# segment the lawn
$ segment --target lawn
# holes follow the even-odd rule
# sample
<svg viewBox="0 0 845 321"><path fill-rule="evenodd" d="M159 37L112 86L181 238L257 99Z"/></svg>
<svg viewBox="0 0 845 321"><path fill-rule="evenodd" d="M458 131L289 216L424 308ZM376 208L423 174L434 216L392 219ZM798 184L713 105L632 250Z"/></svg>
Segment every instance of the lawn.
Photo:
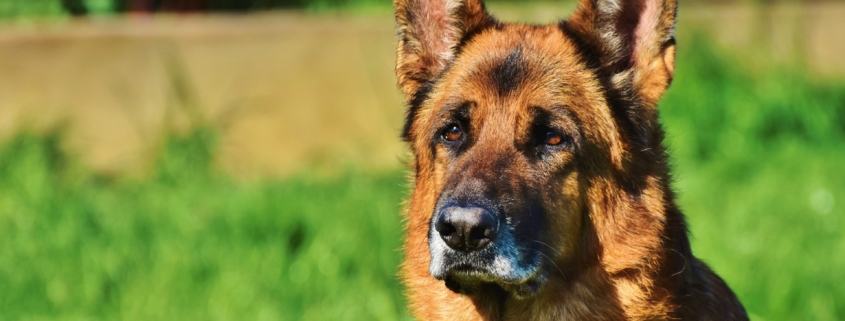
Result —
<svg viewBox="0 0 845 321"><path fill-rule="evenodd" d="M143 178L104 176L89 171L62 148L62 130L46 134L21 133L0 145L0 320L392 320L408 318L396 272L401 256L401 203L409 188L402 169L365 172L351 168L338 175L309 170L283 179L235 180L215 167L213 157L217 139L215 128L200 126L187 135L171 135L162 145L158 160ZM845 89L845 82L810 78L801 68L756 62L747 64L743 57L717 48L702 37L679 38L678 76L660 106L671 152L679 201L689 220L695 254L709 263L733 287L755 320L840 320L845 318L845 283L841 282L845 264Z"/></svg>

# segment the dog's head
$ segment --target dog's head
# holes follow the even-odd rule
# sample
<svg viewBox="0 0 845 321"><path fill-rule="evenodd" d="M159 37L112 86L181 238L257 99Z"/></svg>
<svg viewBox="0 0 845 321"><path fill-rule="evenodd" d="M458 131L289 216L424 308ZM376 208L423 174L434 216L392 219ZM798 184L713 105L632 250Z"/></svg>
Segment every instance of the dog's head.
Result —
<svg viewBox="0 0 845 321"><path fill-rule="evenodd" d="M416 180L412 208L426 213L431 274L455 291L469 293L483 284L495 284L518 298L534 295L552 275L565 274L570 265L590 255L591 240L614 237L585 231L599 228L593 220L613 221L612 217L595 218L597 209L614 201L604 193L590 193L594 189L621 181L633 187L641 182L626 181L630 160L654 149L660 140L655 107L673 77L675 0L582 0L572 19L548 26L503 24L489 16L480 0L395 0L399 38L397 75L409 108L403 135L415 154Z"/></svg>

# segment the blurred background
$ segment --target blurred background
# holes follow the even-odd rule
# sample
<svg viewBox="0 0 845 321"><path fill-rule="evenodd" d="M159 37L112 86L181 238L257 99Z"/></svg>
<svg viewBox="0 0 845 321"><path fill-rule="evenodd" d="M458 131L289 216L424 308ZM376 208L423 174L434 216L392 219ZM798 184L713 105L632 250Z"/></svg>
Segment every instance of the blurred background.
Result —
<svg viewBox="0 0 845 321"><path fill-rule="evenodd" d="M409 320L396 270L401 258L402 202L408 192L407 167L410 156L398 137L404 111L393 73L395 45L391 3L386 0L0 0L0 320ZM754 320L845 320L845 54L845 2L746 0L684 0L679 9L677 77L661 104L661 119L667 131L679 201L688 218L695 253L713 267L735 290ZM499 1L488 4L493 14L504 20L543 23L569 16L575 2Z"/></svg>

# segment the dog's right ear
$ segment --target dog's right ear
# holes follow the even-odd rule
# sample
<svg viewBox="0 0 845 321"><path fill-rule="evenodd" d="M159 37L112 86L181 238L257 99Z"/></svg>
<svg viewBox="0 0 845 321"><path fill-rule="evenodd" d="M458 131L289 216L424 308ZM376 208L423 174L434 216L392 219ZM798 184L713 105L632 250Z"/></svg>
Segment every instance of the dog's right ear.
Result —
<svg viewBox="0 0 845 321"><path fill-rule="evenodd" d="M674 35L678 0L579 0L579 6L566 24L574 31L599 54L603 69L612 80L612 85L618 89L632 88L635 92L650 109L656 107L657 102L668 87L674 75L675 41Z"/></svg>
<svg viewBox="0 0 845 321"><path fill-rule="evenodd" d="M492 18L487 14L481 0L394 0L399 39L396 71L399 84L405 94L406 102L410 103L421 86L426 82L437 76L454 57L457 49L464 37L479 30L493 22Z"/></svg>

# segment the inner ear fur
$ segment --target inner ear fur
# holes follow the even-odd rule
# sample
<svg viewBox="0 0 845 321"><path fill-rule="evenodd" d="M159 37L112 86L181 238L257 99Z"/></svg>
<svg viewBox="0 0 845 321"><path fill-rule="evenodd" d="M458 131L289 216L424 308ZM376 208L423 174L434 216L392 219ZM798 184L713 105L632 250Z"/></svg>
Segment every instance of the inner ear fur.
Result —
<svg viewBox="0 0 845 321"><path fill-rule="evenodd" d="M567 24L599 53L602 72L611 79L611 83L617 90L632 89L644 105L654 107L669 85L674 75L675 43L674 35L677 6L677 0L580 0L579 5Z"/></svg>
<svg viewBox="0 0 845 321"><path fill-rule="evenodd" d="M465 37L480 30L493 23L493 19L488 15L481 0L394 0L399 40L397 51L397 62L396 71L399 85L405 94L406 102L410 103L416 93L422 85L437 76L455 56L457 48Z"/></svg>

